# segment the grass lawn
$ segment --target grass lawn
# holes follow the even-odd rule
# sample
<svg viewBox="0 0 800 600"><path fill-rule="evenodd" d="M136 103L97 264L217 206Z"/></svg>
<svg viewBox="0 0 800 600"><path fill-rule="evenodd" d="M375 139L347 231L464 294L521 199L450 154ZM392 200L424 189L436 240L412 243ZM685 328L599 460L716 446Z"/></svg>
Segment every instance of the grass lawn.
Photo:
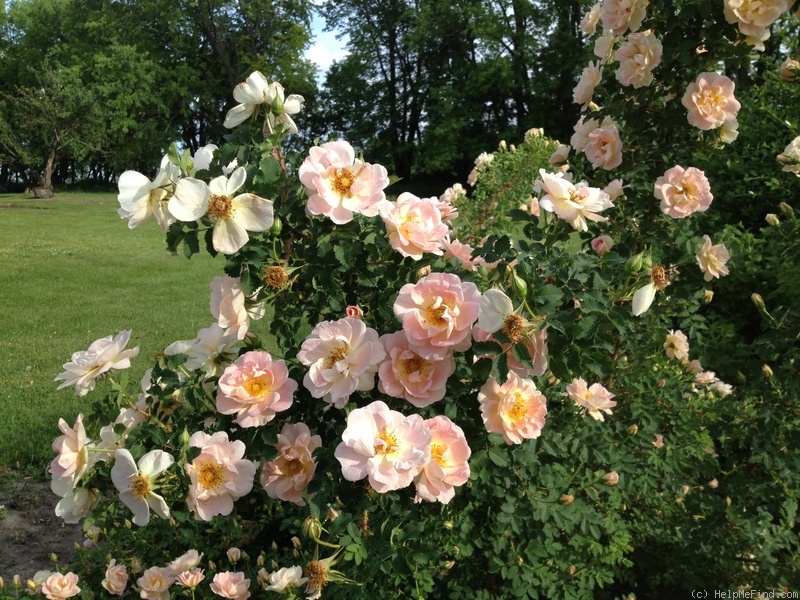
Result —
<svg viewBox="0 0 800 600"><path fill-rule="evenodd" d="M139 346L140 352L130 371L130 391L136 392L142 373L151 366L154 355L173 340L194 338L198 329L209 326L213 319L209 310L209 284L214 275L223 275L224 258L198 254L190 260L169 254L161 231L152 219L132 232L116 213L118 205L114 194L64 194L45 200L29 199L22 195L0 195L0 407L5 425L4 435L0 437L0 467L25 468L42 472L52 458L51 442L60 433L56 424L61 416L71 425L79 412L87 410L107 383L83 398L76 397L73 389L56 390L59 382L52 381L75 351L84 350L95 340L128 328L133 330L129 347Z"/></svg>

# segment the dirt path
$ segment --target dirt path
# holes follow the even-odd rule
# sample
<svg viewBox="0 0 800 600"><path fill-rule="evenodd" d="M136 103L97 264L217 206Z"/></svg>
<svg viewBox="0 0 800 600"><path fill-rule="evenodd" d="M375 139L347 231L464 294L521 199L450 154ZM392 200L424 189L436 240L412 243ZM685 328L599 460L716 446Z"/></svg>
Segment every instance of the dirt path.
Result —
<svg viewBox="0 0 800 600"><path fill-rule="evenodd" d="M49 482L26 476L14 471L0 470L0 508L0 530L0 574L8 586L14 574L18 574L24 582L37 571L54 567L49 556L54 552L59 556L59 565L67 565L74 555L74 544L83 542L82 525L66 525L55 515L54 508L59 498L51 492Z"/></svg>

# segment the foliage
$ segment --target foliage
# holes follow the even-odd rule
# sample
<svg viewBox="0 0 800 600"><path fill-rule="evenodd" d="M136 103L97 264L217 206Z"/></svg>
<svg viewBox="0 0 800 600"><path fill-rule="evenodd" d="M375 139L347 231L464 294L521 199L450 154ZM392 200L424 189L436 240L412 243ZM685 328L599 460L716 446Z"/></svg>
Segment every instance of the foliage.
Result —
<svg viewBox="0 0 800 600"><path fill-rule="evenodd" d="M241 108L254 116L229 136L205 175L219 176L235 157L241 169L209 186L195 178L197 157L171 149L157 186L141 196L167 230L167 244L176 253L221 252L220 232L239 216L237 202L274 210L274 221L245 212L250 237L228 255L225 270L251 313L233 326L227 316L215 325L249 335L173 343L156 361L138 407L132 394L119 385L86 420L99 460L73 481L63 471L71 453L61 438L52 468L55 490L67 483L101 494L100 504L77 506L94 530L98 550L84 552L77 563L93 587L109 556L127 565L162 566L192 547L203 552L207 578L238 570L266 589L270 570L305 564L309 596L494 598L685 597L698 590L777 590L798 588L796 512L800 483L793 447L800 431L798 414L796 269L783 267L797 249L797 220L790 205L782 206L783 220L760 232L711 229L712 200L702 168L733 139L734 83L716 70L747 71L752 47L720 7L701 0L651 0L639 22L621 26L613 50L656 33L664 51L650 80L633 87L610 54L585 103L587 130L576 127L567 172L540 171L528 193L539 194L539 211L514 209L469 257L449 258L460 230L440 227L448 204L401 194L395 202L360 195L390 182L375 165L322 165L321 155L344 144L315 148L307 159L283 150L282 102L265 86L262 101ZM199 489L216 489L221 467L200 468L205 434L233 438L261 468L288 460L277 451L284 424L302 422L321 440L314 452L316 472L297 503L277 502L267 486L235 495L233 507L206 518L199 509ZM363 370L381 357L379 346L361 347L338 326L373 328L363 338L404 330L411 350L398 370L415 374L438 353L426 345L441 333L456 351L444 398L426 405L389 396L385 371ZM249 427L219 404L226 378L249 353L267 348L298 384L290 407L276 408L258 427ZM445 417L460 427L471 450L469 478L439 503L427 502L415 459L432 468L449 466L441 444L406 434L421 418ZM163 449L176 459L157 481L171 518L151 514L146 528L131 524L130 499L110 476L124 462L119 443L136 459ZM517 202L527 186L523 161L542 164L548 139L499 152L478 174L472 204L495 197L497 209ZM356 454L384 459L420 443L365 484ZM480 309L439 290L428 297L425 284L456 280L465 296L481 291ZM269 343L248 327L263 302L274 307ZM401 426L363 425L378 399L390 407ZM321 387L355 372L351 393L324 400ZM339 337L309 361L322 322ZM122 210L135 213L128 183L120 181ZM524 430L541 412L541 395L547 398L546 424ZM266 378L241 384L262 399ZM120 409L138 414L141 423L127 428ZM188 215L191 197L207 212ZM192 592L211 597L207 580ZM756 284L764 295L742 300ZM165 222L164 205L181 220ZM255 465L236 463L240 473L255 471ZM505 408L486 408L497 395ZM403 314L413 300L421 312ZM345 444L366 429L357 445ZM236 192L245 180L248 196Z"/></svg>

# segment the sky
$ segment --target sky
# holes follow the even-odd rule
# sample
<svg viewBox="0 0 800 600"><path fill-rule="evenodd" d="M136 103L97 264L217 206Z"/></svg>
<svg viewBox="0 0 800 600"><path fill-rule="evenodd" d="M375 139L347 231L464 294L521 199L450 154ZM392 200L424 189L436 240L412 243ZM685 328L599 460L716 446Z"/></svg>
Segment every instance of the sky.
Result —
<svg viewBox="0 0 800 600"><path fill-rule="evenodd" d="M336 39L337 32L324 32L325 20L319 15L315 15L312 21L311 28L313 36L312 45L305 53L305 57L316 64L319 68L318 77L318 83L324 81L325 74L333 61L340 60L349 54L344 48L346 42L346 38L341 40Z"/></svg>

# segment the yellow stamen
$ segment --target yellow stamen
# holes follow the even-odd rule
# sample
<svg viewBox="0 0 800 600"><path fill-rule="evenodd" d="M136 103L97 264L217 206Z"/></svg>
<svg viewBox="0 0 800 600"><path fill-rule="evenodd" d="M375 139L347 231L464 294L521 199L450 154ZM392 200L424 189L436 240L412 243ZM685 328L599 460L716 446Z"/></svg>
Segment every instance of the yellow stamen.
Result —
<svg viewBox="0 0 800 600"><path fill-rule="evenodd" d="M224 482L223 466L212 462L206 462L199 467L198 482L204 489L214 490L220 487Z"/></svg>
<svg viewBox="0 0 800 600"><path fill-rule="evenodd" d="M443 316L444 313L448 306L443 304L435 308L433 305L428 306L425 312L425 320L432 325L439 327L445 327L448 321Z"/></svg>
<svg viewBox="0 0 800 600"><path fill-rule="evenodd" d="M245 382L243 386L246 392L252 397L257 397L261 398L271 391L270 380L266 376L262 375Z"/></svg>
<svg viewBox="0 0 800 600"><path fill-rule="evenodd" d="M441 466L446 466L446 462L444 458L444 454L447 449L445 445L435 443L431 445L431 460L437 462Z"/></svg>
<svg viewBox="0 0 800 600"><path fill-rule="evenodd" d="M227 219L230 217L232 210L232 204L231 200L228 196L220 195L212 195L209 201L208 212L209 216L214 220L220 220Z"/></svg>
<svg viewBox="0 0 800 600"><path fill-rule="evenodd" d="M511 314L505 319L502 331L511 341L515 343L519 341L524 331L523 325L524 321L522 317L516 314Z"/></svg>
<svg viewBox="0 0 800 600"><path fill-rule="evenodd" d="M321 590L328 583L328 568L320 561L315 560L309 562L305 571L305 575L308 581L308 589L315 591Z"/></svg>
<svg viewBox="0 0 800 600"><path fill-rule="evenodd" d="M375 443L374 448L375 452L382 455L389 454L398 450L399 449L397 436L384 429L379 432L377 438L383 442L383 444Z"/></svg>
<svg viewBox="0 0 800 600"><path fill-rule="evenodd" d="M348 355L344 346L339 346L325 359L324 366L325 369L329 369L333 368L335 364L339 361L343 359Z"/></svg>
<svg viewBox="0 0 800 600"><path fill-rule="evenodd" d="M508 410L506 414L509 420L515 425L525 418L528 413L527 399L518 391L515 391L513 395L514 403L510 410Z"/></svg>
<svg viewBox="0 0 800 600"><path fill-rule="evenodd" d="M343 168L334 170L331 177L331 187L332 191L341 196L347 198L352 197L351 187L355 181L355 177L349 169Z"/></svg>
<svg viewBox="0 0 800 600"><path fill-rule="evenodd" d="M423 371L429 364L430 362L415 354L412 358L406 359L401 361L401 369L406 375L410 375L412 373Z"/></svg>
<svg viewBox="0 0 800 600"><path fill-rule="evenodd" d="M151 488L149 480L146 476L140 473L137 473L131 477L131 487L130 491L133 496L139 499L143 499L151 492Z"/></svg>

